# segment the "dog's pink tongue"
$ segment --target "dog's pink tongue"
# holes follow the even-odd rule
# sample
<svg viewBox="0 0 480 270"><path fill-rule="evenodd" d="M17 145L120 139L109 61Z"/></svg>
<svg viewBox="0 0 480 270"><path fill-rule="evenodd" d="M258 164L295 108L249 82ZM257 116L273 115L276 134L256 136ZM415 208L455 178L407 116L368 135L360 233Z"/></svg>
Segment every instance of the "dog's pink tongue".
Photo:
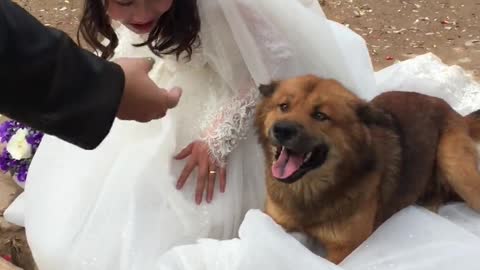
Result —
<svg viewBox="0 0 480 270"><path fill-rule="evenodd" d="M283 148L279 157L277 161L273 164L272 169L272 173L275 178L280 179L285 179L293 175L300 168L303 163L303 156L301 155L289 154L287 150Z"/></svg>

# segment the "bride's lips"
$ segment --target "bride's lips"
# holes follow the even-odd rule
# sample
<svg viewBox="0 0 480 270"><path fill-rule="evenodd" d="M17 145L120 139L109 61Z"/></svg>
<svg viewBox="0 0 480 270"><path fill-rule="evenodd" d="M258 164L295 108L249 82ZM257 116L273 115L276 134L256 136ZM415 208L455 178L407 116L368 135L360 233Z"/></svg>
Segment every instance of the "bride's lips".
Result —
<svg viewBox="0 0 480 270"><path fill-rule="evenodd" d="M154 25L155 21L153 19L152 21L144 23L131 23L129 24L135 31L136 32L141 34L150 32L152 29Z"/></svg>

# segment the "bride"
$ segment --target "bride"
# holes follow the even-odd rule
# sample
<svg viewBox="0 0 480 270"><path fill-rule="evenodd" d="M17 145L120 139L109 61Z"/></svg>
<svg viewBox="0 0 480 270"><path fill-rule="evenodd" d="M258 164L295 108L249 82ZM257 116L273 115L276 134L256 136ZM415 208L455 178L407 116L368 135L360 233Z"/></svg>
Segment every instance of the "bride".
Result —
<svg viewBox="0 0 480 270"><path fill-rule="evenodd" d="M387 89L412 90L442 97L463 114L473 111L480 102L480 87L458 68L445 66L432 55L423 55L374 73L364 40L344 26L326 19L316 0L239 0L91 0L86 0L86 9L81 22L84 38L105 57L153 57L157 60L150 76L163 88L178 86L183 89L182 101L164 119L146 124L117 121L106 140L94 151L85 151L52 137L45 137L30 168L25 192L9 209L10 216L20 215L16 222L25 225L30 246L40 270L73 269L339 269L307 250L256 209L262 209L265 192L263 177L263 158L251 126L258 85L273 80L311 73L323 77L336 79L365 100ZM459 204L444 209L441 216L414 207L405 209L390 220L340 266L349 269L448 269L461 264L463 269L476 269L480 247L480 217ZM122 25L113 31L111 20L119 21ZM199 238L212 238L195 243ZM214 189L224 191L213 195Z"/></svg>

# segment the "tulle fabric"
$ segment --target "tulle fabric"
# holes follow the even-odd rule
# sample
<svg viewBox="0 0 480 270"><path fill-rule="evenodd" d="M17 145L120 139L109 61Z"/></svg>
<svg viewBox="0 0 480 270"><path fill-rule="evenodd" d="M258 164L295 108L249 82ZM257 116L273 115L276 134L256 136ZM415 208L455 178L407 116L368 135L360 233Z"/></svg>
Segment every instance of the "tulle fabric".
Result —
<svg viewBox="0 0 480 270"><path fill-rule="evenodd" d="M40 270L71 269L116 269L120 270L169 269L173 270L222 269L240 270L255 269L271 270L296 269L420 269L424 270L477 269L480 264L480 216L461 204L447 206L437 215L415 206L409 207L393 217L338 267L313 253L261 212L265 195L263 179L263 158L252 129L229 156L227 193L217 195L211 205L195 206L193 199L195 181L189 181L185 191L180 192L175 189L175 181L184 163L172 160L172 155L198 136L203 116L212 112L241 89L296 75L313 74L338 80L361 97L368 100L380 92L393 89L420 92L444 98L463 114L473 111L479 103L480 86L458 67L448 67L432 54L420 56L374 73L365 42L361 37L342 25L326 19L317 1L301 0L244 0L198 0L203 28L202 45L190 63L176 62L173 58L158 59L150 76L162 87L180 86L185 90L181 103L163 119L146 124L117 121L108 137L100 147L92 151L84 151L48 136L43 141L32 164L24 195L5 214L26 227L28 239ZM116 56L153 56L147 49L131 47L138 37L121 28L119 32L121 42Z"/></svg>

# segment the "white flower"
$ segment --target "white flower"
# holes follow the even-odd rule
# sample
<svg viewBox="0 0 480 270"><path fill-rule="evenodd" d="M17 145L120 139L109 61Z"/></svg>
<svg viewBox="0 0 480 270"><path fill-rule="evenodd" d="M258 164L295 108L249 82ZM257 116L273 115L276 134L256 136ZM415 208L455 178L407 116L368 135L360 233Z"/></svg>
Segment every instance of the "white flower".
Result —
<svg viewBox="0 0 480 270"><path fill-rule="evenodd" d="M27 142L26 137L28 134L28 130L23 128L18 130L17 131L11 138L8 143L6 148L8 152L9 152L13 159L18 160L24 159L32 157L32 149L31 145Z"/></svg>

